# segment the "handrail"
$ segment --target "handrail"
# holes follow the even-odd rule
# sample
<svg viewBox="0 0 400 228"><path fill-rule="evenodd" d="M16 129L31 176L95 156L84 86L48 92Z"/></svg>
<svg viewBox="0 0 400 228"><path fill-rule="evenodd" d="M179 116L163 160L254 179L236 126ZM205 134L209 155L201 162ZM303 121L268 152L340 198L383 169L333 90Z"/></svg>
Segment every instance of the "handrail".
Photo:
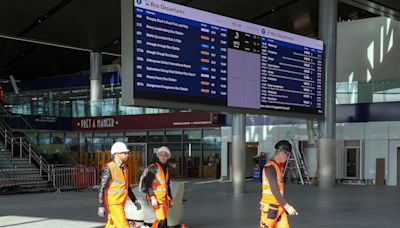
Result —
<svg viewBox="0 0 400 228"><path fill-rule="evenodd" d="M10 128L1 120L0 121L0 133L4 138L5 146L7 147L8 142L11 146L14 142L14 139L18 138L19 139L20 147L24 148L25 150L20 151L20 153L25 153L23 154L28 155L30 163L32 158L39 166L41 173L43 169L43 171L47 172L51 171L49 169L49 164L46 160L42 158L39 151L40 151L31 141L28 137L14 137ZM11 151L12 153L13 155L13 151Z"/></svg>

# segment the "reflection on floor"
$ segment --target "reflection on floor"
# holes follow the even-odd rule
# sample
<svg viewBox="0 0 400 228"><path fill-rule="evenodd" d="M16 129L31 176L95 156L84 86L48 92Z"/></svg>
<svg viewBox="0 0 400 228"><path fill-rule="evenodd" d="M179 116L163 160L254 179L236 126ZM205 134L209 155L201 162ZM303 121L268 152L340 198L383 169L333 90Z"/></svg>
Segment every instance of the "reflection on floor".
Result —
<svg viewBox="0 0 400 228"><path fill-rule="evenodd" d="M352 186L343 186L327 189L320 189L316 187L293 185L288 185L285 192L287 200L298 210L300 216L288 218L293 228L310 228L367 227L398 228L400 223L400 187ZM0 195L0 227L86 227L104 227L104 219L97 217L97 192L82 191L77 193L72 191L59 194L49 193L9 195ZM184 215L182 221L190 228L258 227L259 215L259 200L261 196L261 185L250 181L246 182L246 194L233 195L230 182L220 182L216 180L205 180L187 179L184 206Z"/></svg>

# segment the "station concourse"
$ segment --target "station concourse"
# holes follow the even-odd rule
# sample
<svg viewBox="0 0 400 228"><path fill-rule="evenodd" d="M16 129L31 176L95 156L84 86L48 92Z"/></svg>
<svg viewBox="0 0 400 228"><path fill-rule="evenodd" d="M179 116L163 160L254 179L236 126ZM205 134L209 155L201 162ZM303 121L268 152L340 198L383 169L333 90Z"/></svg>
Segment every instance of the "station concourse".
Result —
<svg viewBox="0 0 400 228"><path fill-rule="evenodd" d="M400 167L399 69L396 65L400 56L400 4L393 0L356 1L352 0L243 1L161 0L80 1L58 0L54 1L0 1L0 227L104 227L106 220L97 216L99 180L104 165L114 159L109 151L114 142L124 142L129 148L126 164L129 170L128 180L135 192L144 168L154 160L158 149L164 145L171 151L168 166L173 185L172 193L179 201L168 222L189 227L257 227L260 223L260 199L267 194L277 194L269 186L264 165L278 153L277 142L286 139L294 149L286 152L290 163L275 166L283 172L280 188L284 188L284 197L298 212L299 216L288 216L291 227L398 227ZM131 210L132 204L128 202L125 210L128 220L132 220ZM143 196L144 212L147 204Z"/></svg>

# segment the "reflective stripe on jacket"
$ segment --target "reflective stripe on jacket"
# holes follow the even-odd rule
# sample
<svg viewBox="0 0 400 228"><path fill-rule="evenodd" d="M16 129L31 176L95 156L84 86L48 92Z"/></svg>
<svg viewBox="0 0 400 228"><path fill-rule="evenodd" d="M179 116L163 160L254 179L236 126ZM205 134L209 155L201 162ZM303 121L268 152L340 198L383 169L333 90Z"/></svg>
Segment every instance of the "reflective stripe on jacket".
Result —
<svg viewBox="0 0 400 228"><path fill-rule="evenodd" d="M166 172L165 174L161 166L161 165L156 162L150 165L157 166L157 172L155 173L155 177L151 185L152 188L155 196L156 198L161 200L167 198L168 194L168 190L169 172L167 167Z"/></svg>
<svg viewBox="0 0 400 228"><path fill-rule="evenodd" d="M128 175L128 170L125 164L123 164L124 168L124 172L122 172L121 168L113 161L107 164L108 167L111 173L111 178L106 188L105 193L105 203L108 205L112 205L125 204L126 201L128 196L128 188L129 184Z"/></svg>
<svg viewBox="0 0 400 228"><path fill-rule="evenodd" d="M265 173L265 169L270 166L272 165L275 169L277 174L277 187L280 192L280 193L283 197L284 195L283 175L280 167L276 163L271 160L269 161L268 161L263 169L262 176L262 196L261 203L271 204L275 204L279 205L278 201L276 199L273 195L273 194L271 190L270 184L267 177Z"/></svg>

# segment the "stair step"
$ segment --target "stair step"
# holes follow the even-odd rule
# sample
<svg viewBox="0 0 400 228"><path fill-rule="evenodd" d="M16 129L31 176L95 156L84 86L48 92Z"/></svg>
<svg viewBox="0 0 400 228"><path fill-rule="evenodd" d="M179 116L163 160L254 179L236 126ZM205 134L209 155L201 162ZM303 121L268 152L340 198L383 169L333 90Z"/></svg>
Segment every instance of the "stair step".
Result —
<svg viewBox="0 0 400 228"><path fill-rule="evenodd" d="M22 183L18 183L19 186L24 187L40 187L38 186L48 187L49 185L48 186L48 181L46 180L41 180L39 181L29 181Z"/></svg>
<svg viewBox="0 0 400 228"><path fill-rule="evenodd" d="M23 157L22 158L18 157L14 157L9 159L11 160L9 161L18 162L29 162L29 158Z"/></svg>
<svg viewBox="0 0 400 228"><path fill-rule="evenodd" d="M43 177L39 175L27 175L23 176L13 176L4 178L0 178L0 181L9 181L19 183L29 181L39 181L43 180Z"/></svg>
<svg viewBox="0 0 400 228"><path fill-rule="evenodd" d="M32 172L16 173L12 173L6 172L5 175L6 176L11 178L16 177L31 176L40 176L40 171L36 171L38 172Z"/></svg>

